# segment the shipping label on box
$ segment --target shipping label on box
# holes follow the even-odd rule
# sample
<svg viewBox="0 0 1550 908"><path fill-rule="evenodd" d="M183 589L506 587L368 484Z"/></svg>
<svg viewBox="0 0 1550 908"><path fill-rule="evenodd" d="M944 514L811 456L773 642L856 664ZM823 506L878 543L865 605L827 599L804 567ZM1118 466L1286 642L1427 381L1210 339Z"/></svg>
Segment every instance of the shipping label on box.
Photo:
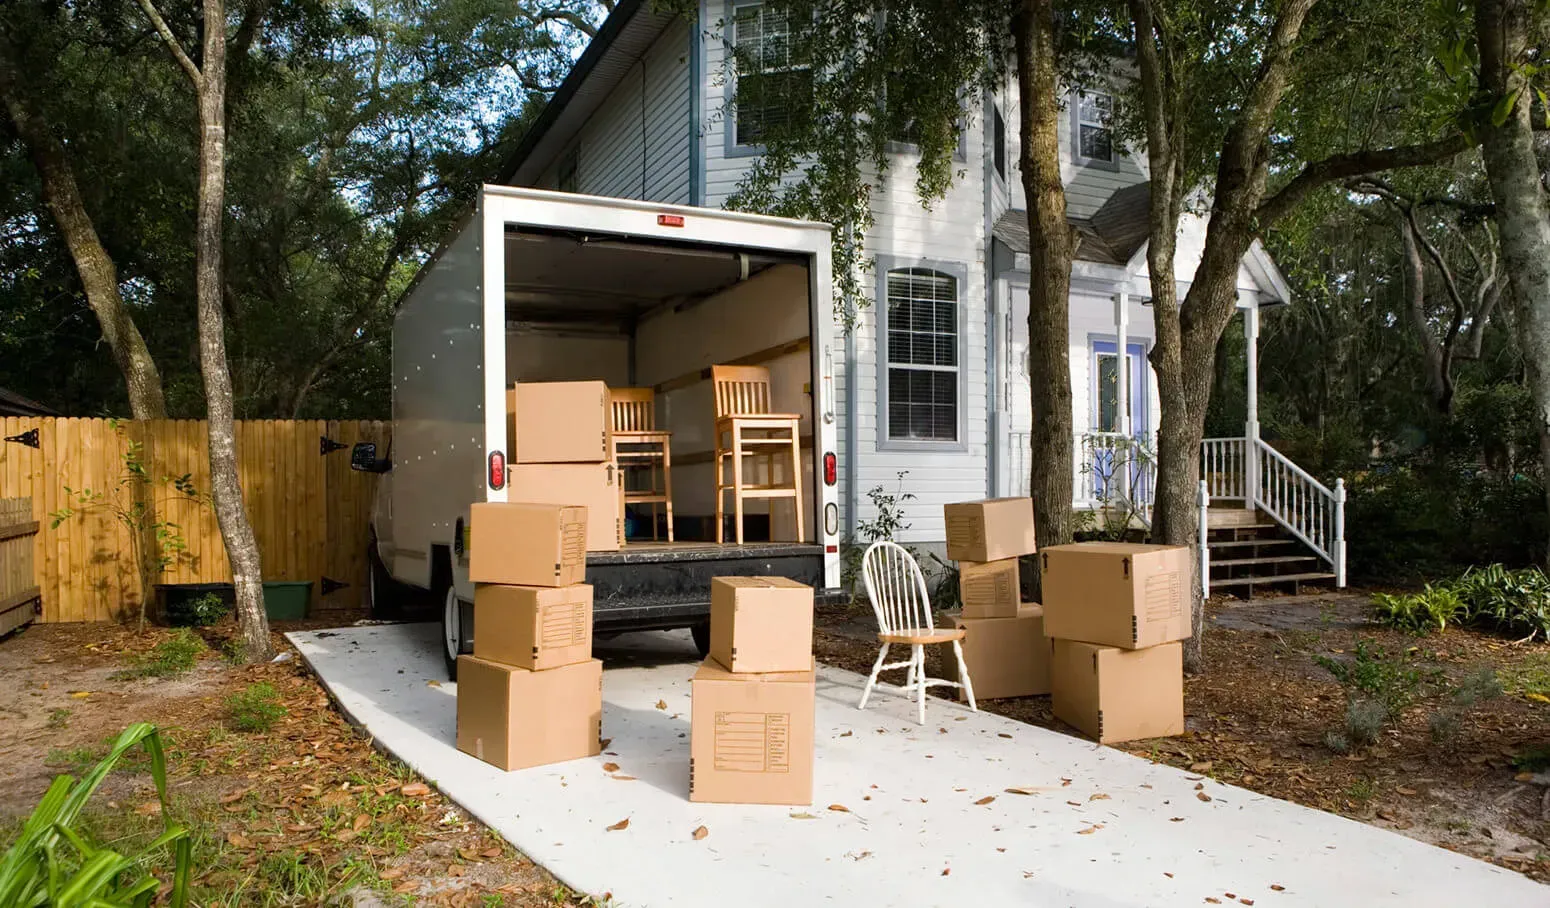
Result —
<svg viewBox="0 0 1550 908"><path fill-rule="evenodd" d="M1017 616L1020 604L1020 573L1018 559L1013 558L987 563L959 561L959 583L962 613L965 618L1012 618Z"/></svg>
<svg viewBox="0 0 1550 908"><path fill-rule="evenodd" d="M1030 498L1001 498L944 505L947 555L949 559L959 561L988 562L1034 554L1036 547L1032 503Z"/></svg>
<svg viewBox="0 0 1550 908"><path fill-rule="evenodd" d="M593 589L586 584L549 588L481 584L476 586L474 616L474 655L482 659L537 671L591 659Z"/></svg>
<svg viewBox="0 0 1550 908"><path fill-rule="evenodd" d="M715 770L722 772L786 773L791 769L790 749L791 713L731 712L715 712L713 756Z"/></svg>
<svg viewBox="0 0 1550 908"><path fill-rule="evenodd" d="M1136 649L1189 638L1192 633L1190 610L1192 564L1188 547L1101 542L1092 542L1049 547L1041 552L1043 604L1046 612L1046 633L1051 637Z"/></svg>
<svg viewBox="0 0 1550 908"><path fill-rule="evenodd" d="M521 502L477 502L470 507L470 531L468 535L469 579L474 582L526 586L567 586L582 582L585 572L588 521L586 507L558 503L548 504Z"/></svg>

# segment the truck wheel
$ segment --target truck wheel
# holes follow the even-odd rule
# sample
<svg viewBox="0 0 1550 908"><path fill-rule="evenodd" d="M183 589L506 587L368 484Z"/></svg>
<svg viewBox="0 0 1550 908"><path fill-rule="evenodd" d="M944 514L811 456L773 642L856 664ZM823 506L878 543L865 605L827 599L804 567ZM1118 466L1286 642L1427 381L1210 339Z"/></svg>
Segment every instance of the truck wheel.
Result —
<svg viewBox="0 0 1550 908"><path fill-rule="evenodd" d="M709 655L710 649L710 623L706 621L691 626L691 633L698 655L703 659Z"/></svg>
<svg viewBox="0 0 1550 908"><path fill-rule="evenodd" d="M446 590L443 603L441 625L442 652L448 677L453 681L457 681L457 658L459 654L468 652L469 628L465 627L463 604L456 594L455 588L449 585Z"/></svg>

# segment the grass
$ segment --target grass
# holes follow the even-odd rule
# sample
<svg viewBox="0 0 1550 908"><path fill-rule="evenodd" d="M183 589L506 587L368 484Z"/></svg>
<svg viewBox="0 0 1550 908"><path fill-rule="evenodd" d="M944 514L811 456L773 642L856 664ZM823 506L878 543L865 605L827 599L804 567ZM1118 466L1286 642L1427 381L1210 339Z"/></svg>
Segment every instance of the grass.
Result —
<svg viewBox="0 0 1550 908"><path fill-rule="evenodd" d="M1370 800L1377 794L1372 781L1365 777L1354 780L1345 791L1347 797L1354 801L1363 802Z"/></svg>
<svg viewBox="0 0 1550 908"><path fill-rule="evenodd" d="M69 708L61 707L52 710L49 715L48 727L54 729L62 729L66 727L71 711Z"/></svg>
<svg viewBox="0 0 1550 908"><path fill-rule="evenodd" d="M45 766L73 774L78 774L94 765L101 757L101 750L94 747L82 746L68 749L59 748L51 749L44 759Z"/></svg>
<svg viewBox="0 0 1550 908"><path fill-rule="evenodd" d="M260 732L269 730L279 719L287 715L287 710L280 702L279 694L272 685L266 682L251 684L241 692L230 696L226 702L226 720L233 730L244 732Z"/></svg>
<svg viewBox="0 0 1550 908"><path fill-rule="evenodd" d="M1518 665L1500 671L1499 675L1503 688L1510 693L1521 695L1533 699L1550 699L1550 653L1537 653L1525 657Z"/></svg>
<svg viewBox="0 0 1550 908"><path fill-rule="evenodd" d="M156 644L149 653L132 658L130 667L113 675L113 680L130 680L149 677L170 678L185 674L193 669L199 656L206 648L202 640L189 629L180 629L176 634Z"/></svg>

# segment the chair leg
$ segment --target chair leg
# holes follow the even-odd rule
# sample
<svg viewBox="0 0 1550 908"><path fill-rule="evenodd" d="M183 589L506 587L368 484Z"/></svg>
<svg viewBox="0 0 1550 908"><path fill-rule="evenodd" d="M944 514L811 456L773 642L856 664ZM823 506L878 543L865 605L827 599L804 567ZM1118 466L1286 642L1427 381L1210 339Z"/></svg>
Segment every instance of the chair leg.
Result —
<svg viewBox="0 0 1550 908"><path fill-rule="evenodd" d="M733 487L735 531L735 543L740 546L744 544L743 460L744 456L740 431L734 428L732 432Z"/></svg>
<svg viewBox="0 0 1550 908"><path fill-rule="evenodd" d="M972 711L977 712L977 706L973 692L971 679L962 654L960 641L954 640L952 646L957 662L960 679L967 699Z"/></svg>
<svg viewBox="0 0 1550 908"><path fill-rule="evenodd" d="M665 513L667 542L671 545L674 541L674 525L672 495L671 465L670 442L664 442L663 447L663 456L662 461L664 492L666 500L664 507Z"/></svg>
<svg viewBox="0 0 1550 908"><path fill-rule="evenodd" d="M793 499L794 505L796 536L795 542L800 543L805 542L804 521L804 502L802 492L802 481L803 465L801 461L799 430L798 425L793 424L791 432L792 440L791 452L792 462L794 495Z"/></svg>
<svg viewBox="0 0 1550 908"><path fill-rule="evenodd" d="M864 710L871 692L876 683L879 674L889 649L889 644L884 643L865 686L858 708Z"/></svg>
<svg viewBox="0 0 1550 908"><path fill-rule="evenodd" d="M716 437L714 456L714 479L716 499L715 509L716 539L717 544L724 544L724 521L725 515L723 477L723 450L721 446L721 435L718 430Z"/></svg>
<svg viewBox="0 0 1550 908"><path fill-rule="evenodd" d="M918 723L924 726L927 693L924 646L916 643L913 647L915 660L917 665L918 702Z"/></svg>

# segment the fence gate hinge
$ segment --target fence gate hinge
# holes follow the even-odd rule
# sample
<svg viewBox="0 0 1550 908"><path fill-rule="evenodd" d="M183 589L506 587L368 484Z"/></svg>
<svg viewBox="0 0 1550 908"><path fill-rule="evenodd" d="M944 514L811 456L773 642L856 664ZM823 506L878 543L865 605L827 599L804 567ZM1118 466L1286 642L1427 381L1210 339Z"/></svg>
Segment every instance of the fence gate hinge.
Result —
<svg viewBox="0 0 1550 908"><path fill-rule="evenodd" d="M12 436L5 437L3 441L8 442L16 443L36 449L40 447L39 432L37 428L32 429Z"/></svg>
<svg viewBox="0 0 1550 908"><path fill-rule="evenodd" d="M319 452L320 456L325 456L333 452L346 449L349 445L332 440L325 435L320 435L319 448Z"/></svg>
<svg viewBox="0 0 1550 908"><path fill-rule="evenodd" d="M321 595L325 597L339 590L350 586L350 583L335 580L326 576L323 576L320 583Z"/></svg>

